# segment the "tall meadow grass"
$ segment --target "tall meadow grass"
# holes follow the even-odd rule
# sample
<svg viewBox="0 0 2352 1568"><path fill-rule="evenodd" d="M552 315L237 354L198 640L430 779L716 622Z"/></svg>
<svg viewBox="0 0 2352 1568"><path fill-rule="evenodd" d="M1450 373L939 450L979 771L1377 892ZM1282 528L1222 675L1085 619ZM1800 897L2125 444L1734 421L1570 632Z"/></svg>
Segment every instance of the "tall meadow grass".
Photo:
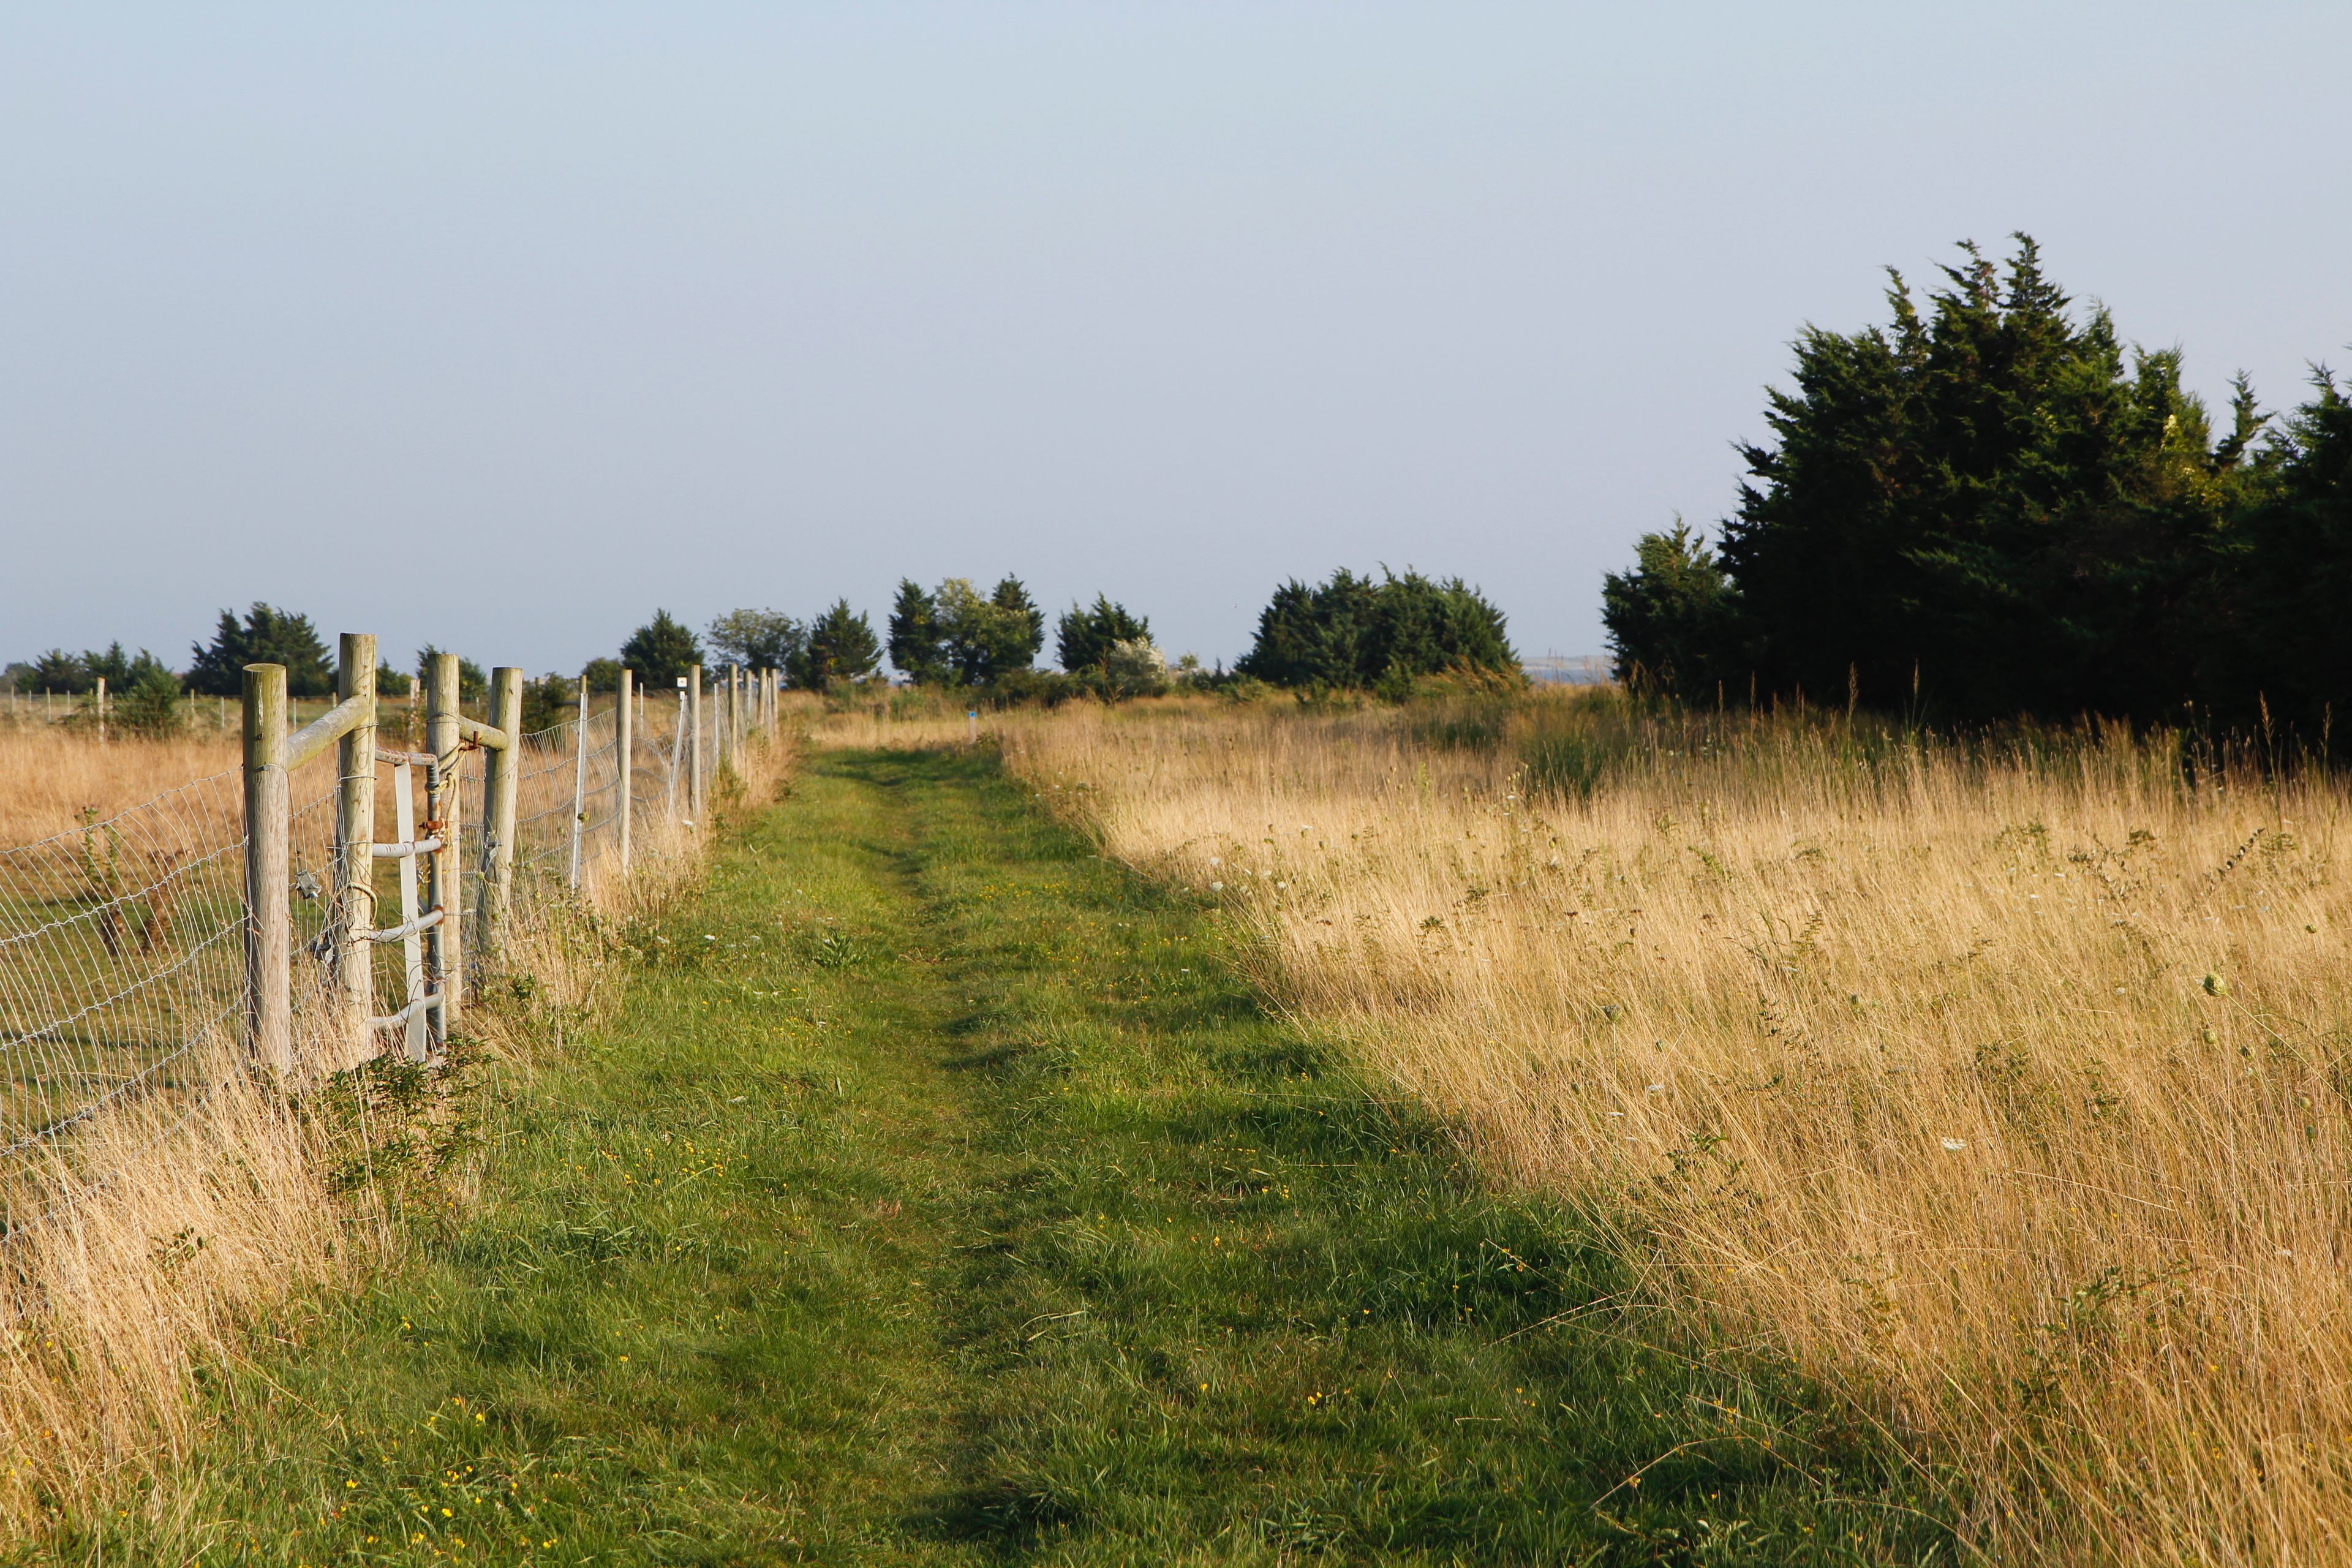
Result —
<svg viewBox="0 0 2352 1568"><path fill-rule="evenodd" d="M1454 1121L1496 1180L1552 1189L1612 1230L1655 1291L1704 1330L1784 1355L1908 1447L1987 1551L2035 1562L2268 1563L2345 1562L2352 1508L2352 897L2336 866L2352 842L2346 793L2319 773L2205 766L2176 740L2091 732L1945 743L1842 717L1717 718L1648 714L1609 694L1428 710L1324 712L1184 701L991 718L992 741L1044 799L1091 825L1108 852L1219 901L1255 936L1261 981L1284 1006L1349 1038L1402 1085ZM961 718L907 723L850 713L824 732L883 744L961 741Z"/></svg>

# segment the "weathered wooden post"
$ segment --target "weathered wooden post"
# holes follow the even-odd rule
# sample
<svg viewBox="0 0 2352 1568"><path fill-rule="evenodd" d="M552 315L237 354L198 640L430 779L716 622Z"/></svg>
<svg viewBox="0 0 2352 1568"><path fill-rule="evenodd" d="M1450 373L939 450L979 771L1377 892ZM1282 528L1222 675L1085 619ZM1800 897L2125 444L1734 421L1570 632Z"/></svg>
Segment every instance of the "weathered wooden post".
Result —
<svg viewBox="0 0 2352 1568"><path fill-rule="evenodd" d="M631 867L633 805L633 672L624 666L619 672L616 694L616 796L618 858L621 873L627 876Z"/></svg>
<svg viewBox="0 0 2352 1568"><path fill-rule="evenodd" d="M100 676L96 679L95 696L99 742L102 744L106 743L109 710L107 678Z"/></svg>
<svg viewBox="0 0 2352 1568"><path fill-rule="evenodd" d="M484 784L484 842L478 893L477 933L484 945L483 962L494 966L504 964L510 908L519 777L521 763L520 729L523 671L515 666L494 668L489 689L488 721L505 735L507 743L486 752Z"/></svg>
<svg viewBox="0 0 2352 1568"><path fill-rule="evenodd" d="M578 681L578 713L575 727L575 775L571 826L567 885L576 891L580 885L586 813L585 804L587 772L589 710L589 684L584 672Z"/></svg>
<svg viewBox="0 0 2352 1568"><path fill-rule="evenodd" d="M371 933L376 925L373 864L376 764L375 684L377 664L376 639L372 634L344 633L339 637L338 705L357 700L362 711L337 742L338 790L336 814L336 959L345 1019L354 1048L369 1046L373 998Z"/></svg>
<svg viewBox="0 0 2352 1568"><path fill-rule="evenodd" d="M292 1068L290 977L291 956L289 801L286 759L287 670L281 665L259 664L244 667L242 685L245 774L247 939L246 942L248 1046L255 1059L272 1072L288 1073Z"/></svg>
<svg viewBox="0 0 2352 1568"><path fill-rule="evenodd" d="M704 816L706 762L703 715L703 670L698 663L688 668L687 714L688 731L688 809L692 826L699 826Z"/></svg>
<svg viewBox="0 0 2352 1568"><path fill-rule="evenodd" d="M432 759L427 771L427 820L421 831L439 840L441 847L431 855L426 911L444 911L428 934L426 956L429 981L441 995L434 1043L439 1047L458 1026L462 1011L463 947L457 869L459 864L459 811L458 766L461 757L459 665L456 654L439 653L431 658L426 673L426 749Z"/></svg>

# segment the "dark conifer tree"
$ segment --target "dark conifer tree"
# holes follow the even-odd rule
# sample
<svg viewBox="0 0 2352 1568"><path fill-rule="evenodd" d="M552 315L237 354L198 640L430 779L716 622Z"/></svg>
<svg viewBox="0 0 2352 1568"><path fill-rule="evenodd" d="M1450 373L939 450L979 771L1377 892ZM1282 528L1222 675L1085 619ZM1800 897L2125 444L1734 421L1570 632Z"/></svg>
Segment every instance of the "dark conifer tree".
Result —
<svg viewBox="0 0 2352 1568"><path fill-rule="evenodd" d="M839 682L862 680L871 676L877 668L882 652L866 616L852 611L845 598L839 600L809 626L803 645L787 674L793 685L805 689L824 691Z"/></svg>
<svg viewBox="0 0 2352 1568"><path fill-rule="evenodd" d="M693 632L667 611L658 607L653 619L635 631L620 648L620 662L633 672L635 682L644 687L672 689L692 666L705 661L701 644Z"/></svg>
<svg viewBox="0 0 2352 1568"><path fill-rule="evenodd" d="M1058 618L1056 627L1056 659L1064 670L1073 673L1101 668L1115 643L1150 640L1149 619L1131 616L1122 605L1109 601L1106 595L1099 594L1091 609L1075 604Z"/></svg>
<svg viewBox="0 0 2352 1568"><path fill-rule="evenodd" d="M948 679L949 672L942 647L936 605L932 596L910 579L901 579L887 628L888 658L894 668L917 684L942 684Z"/></svg>

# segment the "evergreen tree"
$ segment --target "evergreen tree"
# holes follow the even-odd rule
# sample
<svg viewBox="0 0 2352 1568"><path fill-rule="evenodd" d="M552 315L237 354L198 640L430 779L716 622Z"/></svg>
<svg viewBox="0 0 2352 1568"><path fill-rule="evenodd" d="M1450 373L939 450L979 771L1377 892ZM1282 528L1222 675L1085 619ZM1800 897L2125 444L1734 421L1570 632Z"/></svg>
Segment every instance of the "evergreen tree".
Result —
<svg viewBox="0 0 2352 1568"><path fill-rule="evenodd" d="M1148 619L1132 616L1122 605L1110 601L1100 593L1091 609L1074 605L1058 618L1056 628L1056 658L1063 670L1075 673L1103 668L1113 646L1123 641L1150 641Z"/></svg>
<svg viewBox="0 0 2352 1568"><path fill-rule="evenodd" d="M2352 599L2352 397L2322 368L2314 374L2314 396L2287 417L2255 460L2252 493L2231 533L2223 585L2207 607L2214 626L2201 641L2209 651L2198 690L2201 707L2224 726L2242 731L2291 729L2307 744L2352 730L2352 692L2344 677L2352 668L2352 620L2344 611Z"/></svg>
<svg viewBox="0 0 2352 1568"><path fill-rule="evenodd" d="M86 677L93 686L98 679L105 679L110 692L119 693L125 689L131 677L131 663L120 640L115 640L104 652L86 651L81 655L80 663Z"/></svg>
<svg viewBox="0 0 2352 1568"><path fill-rule="evenodd" d="M804 643L787 674L793 687L823 692L839 682L862 680L872 675L879 665L881 650L866 616L853 612L845 597L811 623Z"/></svg>
<svg viewBox="0 0 2352 1568"><path fill-rule="evenodd" d="M622 647L620 662L633 671L638 685L670 689L692 665L705 662L701 646L695 634L664 609L657 609L652 620L635 630Z"/></svg>
<svg viewBox="0 0 2352 1568"><path fill-rule="evenodd" d="M942 684L948 679L950 671L941 644L939 608L933 597L910 579L901 579L887 627L888 658L893 667L916 684Z"/></svg>
<svg viewBox="0 0 2352 1568"><path fill-rule="evenodd" d="M992 591L991 605L1000 614L992 620L987 662L988 679L992 679L1013 671L1031 669L1044 644L1045 616L1018 578L1008 574Z"/></svg>
<svg viewBox="0 0 2352 1568"><path fill-rule="evenodd" d="M80 658L61 648L53 648L37 656L31 668L28 683L35 690L77 693L89 689L92 684Z"/></svg>
<svg viewBox="0 0 2352 1568"><path fill-rule="evenodd" d="M1402 576L1385 571L1379 581L1341 568L1324 584L1311 586L1294 580L1279 587L1261 616L1253 649L1236 664L1236 672L1281 686L1401 689L1417 677L1457 670L1520 679L1518 658L1509 643L1502 612L1458 578L1437 582L1411 570Z"/></svg>
<svg viewBox="0 0 2352 1568"><path fill-rule="evenodd" d="M1707 673L1735 662L1727 643L1736 603L1720 564L1694 532L1678 520L1673 532L1643 534L1637 545L1637 564L1632 573L1604 576L1602 617L1610 634L1616 678L1630 684L1644 684L1666 693L1696 698Z"/></svg>
<svg viewBox="0 0 2352 1568"><path fill-rule="evenodd" d="M1848 335L1810 328L1799 338L1794 390L1770 393L1767 416L1777 443L1742 448L1751 478L1724 531L1718 563L1733 592L1710 592L1696 557L1646 542L1646 558L1611 584L1621 651L1672 648L1675 684L1693 693L1722 683L1837 700L1853 688L1863 700L1892 707L1921 695L1928 710L1964 719L2170 712L2196 687L2198 598L2212 588L2212 561L2248 485L2247 447L2257 421L2246 398L2231 437L2215 443L2203 407L2182 390L2177 353L2126 352L2103 310L2074 319L2067 297L2043 275L2034 242L2021 235L2005 272L1971 246L1922 312L1899 275L1890 275L1891 325Z"/></svg>
<svg viewBox="0 0 2352 1568"><path fill-rule="evenodd" d="M195 646L187 683L196 693L231 697L242 691L244 668L249 664L278 663L287 668L289 696L316 697L330 694L333 688L332 664L310 618L256 601L241 624L232 611L222 610L212 644Z"/></svg>

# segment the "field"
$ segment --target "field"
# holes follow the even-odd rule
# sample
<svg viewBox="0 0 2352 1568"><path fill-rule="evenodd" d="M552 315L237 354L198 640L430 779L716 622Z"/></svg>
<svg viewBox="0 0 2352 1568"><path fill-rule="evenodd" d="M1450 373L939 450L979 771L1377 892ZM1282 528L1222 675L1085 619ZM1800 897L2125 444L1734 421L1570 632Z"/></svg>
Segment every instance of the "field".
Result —
<svg viewBox="0 0 2352 1568"><path fill-rule="evenodd" d="M1643 716L1608 695L1432 713L1188 712L1150 721L1099 713L1003 727L1009 764L1121 858L1219 900L1259 940L1253 970L1270 993L1451 1119L1497 1181L1557 1194L1615 1235L1648 1293L1730 1342L1774 1346L1905 1445L1985 1544L2053 1561L2280 1563L2344 1560L2352 1318L2343 1253L2352 981L2344 963L2346 800L2331 781L2198 769L2174 742L2081 735L1960 747L1844 722Z"/></svg>
<svg viewBox="0 0 2352 1568"><path fill-rule="evenodd" d="M284 1407L251 1389L128 1527L133 1557L248 1534L286 1563L354 1557L463 1463L565 1522L544 1561L629 1555L646 1532L897 1561L1491 1561L2273 1563L2342 1562L2352 1317L2339 1255L2347 1153L2343 792L2315 771L2221 763L2167 736L2026 733L1958 742L1848 717L1650 711L1607 689L1386 706L1166 700L989 714L977 749L945 704L799 710L814 761L793 800L742 816L712 882L619 925L634 956L593 958L604 1011L524 1010L509 1069L478 1095L485 1142L449 1170L458 1205L407 1232L363 1300L323 1297L249 1374L301 1394ZM487 1414L480 1444L455 1447L427 1416L454 1398ZM358 1426L313 1431L299 1413L332 1406Z"/></svg>

